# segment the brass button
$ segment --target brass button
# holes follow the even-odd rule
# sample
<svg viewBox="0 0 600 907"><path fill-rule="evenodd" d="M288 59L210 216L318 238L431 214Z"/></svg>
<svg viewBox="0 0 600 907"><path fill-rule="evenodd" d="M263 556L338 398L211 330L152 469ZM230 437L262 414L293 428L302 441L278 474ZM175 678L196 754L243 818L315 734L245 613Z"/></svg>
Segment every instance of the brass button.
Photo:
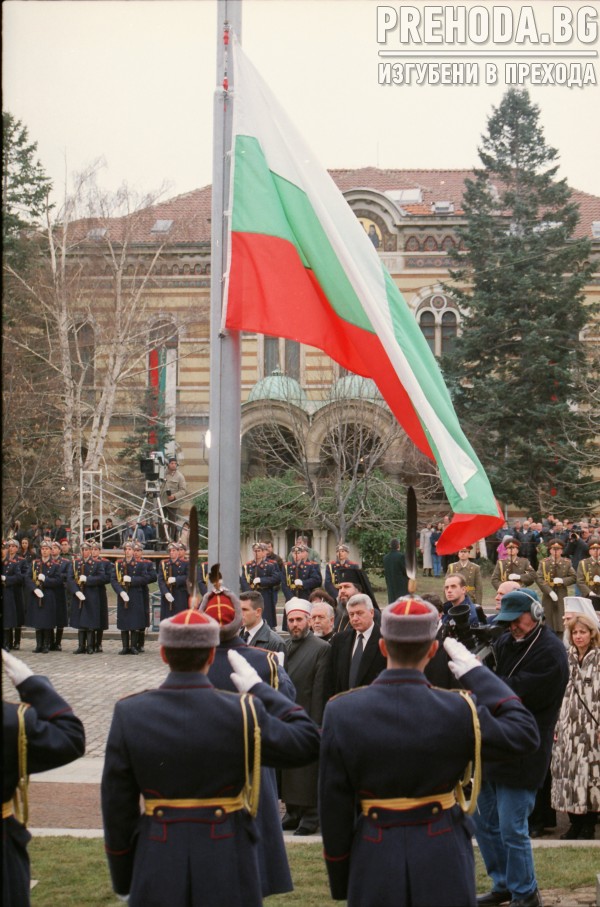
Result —
<svg viewBox="0 0 600 907"><path fill-rule="evenodd" d="M220 817L223 816L223 810L219 808L215 810L215 815L216 817Z"/></svg>
<svg viewBox="0 0 600 907"><path fill-rule="evenodd" d="M163 817L164 815L164 811L161 809L157 809L155 815L158 817Z"/></svg>
<svg viewBox="0 0 600 907"><path fill-rule="evenodd" d="M436 815L440 811L439 807L436 806L432 808L432 814Z"/></svg>
<svg viewBox="0 0 600 907"><path fill-rule="evenodd" d="M374 811L373 813L372 811L371 817L375 820L379 819L378 818L378 813Z"/></svg>

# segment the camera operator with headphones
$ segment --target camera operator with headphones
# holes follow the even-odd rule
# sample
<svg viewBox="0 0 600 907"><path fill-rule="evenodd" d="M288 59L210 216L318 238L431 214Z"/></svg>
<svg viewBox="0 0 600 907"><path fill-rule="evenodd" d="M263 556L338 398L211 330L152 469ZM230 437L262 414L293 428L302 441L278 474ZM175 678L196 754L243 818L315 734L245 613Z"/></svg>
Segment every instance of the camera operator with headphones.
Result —
<svg viewBox="0 0 600 907"><path fill-rule="evenodd" d="M496 673L519 697L536 719L541 741L538 751L515 760L483 763L483 781L475 815L476 836L487 871L493 882L493 890L477 899L479 905L495 905L508 904L512 907L541 907L542 903L537 885L528 827L528 817L534 806L537 791L544 783L551 756L554 729L568 680L568 665L566 651L561 639L543 622L544 612L535 591L521 588L504 594L496 623L508 624L507 630L494 645L497 662Z"/></svg>

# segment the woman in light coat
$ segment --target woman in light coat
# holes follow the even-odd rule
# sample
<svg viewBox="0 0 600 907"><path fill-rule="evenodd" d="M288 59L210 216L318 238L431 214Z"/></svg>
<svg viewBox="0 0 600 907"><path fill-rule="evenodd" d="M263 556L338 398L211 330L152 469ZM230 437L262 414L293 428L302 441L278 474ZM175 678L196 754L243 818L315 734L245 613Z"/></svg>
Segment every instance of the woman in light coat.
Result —
<svg viewBox="0 0 600 907"><path fill-rule="evenodd" d="M593 840L596 820L600 805L600 631L597 620L585 614L577 614L567 625L571 645L569 651L570 676L557 725L555 743L552 758L552 807L567 812L571 823L569 830L560 837L564 839Z"/></svg>

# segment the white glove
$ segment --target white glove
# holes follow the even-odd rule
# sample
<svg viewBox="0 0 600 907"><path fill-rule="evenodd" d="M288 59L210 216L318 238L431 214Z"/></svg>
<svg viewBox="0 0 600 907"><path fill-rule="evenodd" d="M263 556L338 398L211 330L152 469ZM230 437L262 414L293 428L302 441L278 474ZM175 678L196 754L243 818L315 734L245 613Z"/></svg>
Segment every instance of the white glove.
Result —
<svg viewBox="0 0 600 907"><path fill-rule="evenodd" d="M303 581L299 579L297 579L294 581L294 585L298 587L302 587L303 585Z"/></svg>
<svg viewBox="0 0 600 907"><path fill-rule="evenodd" d="M554 580L554 585L563 585L563 579L560 577L556 577Z"/></svg>
<svg viewBox="0 0 600 907"><path fill-rule="evenodd" d="M44 582L46 578L44 574L40 573L39 575L38 573L38 579L40 582Z"/></svg>
<svg viewBox="0 0 600 907"><path fill-rule="evenodd" d="M558 596L556 592L552 591L550 591L549 595L551 599L555 602L559 601L558 600Z"/></svg>
<svg viewBox="0 0 600 907"><path fill-rule="evenodd" d="M79 582L82 583L86 583L87 581L87 575L83 574L81 574L79 578Z"/></svg>
<svg viewBox="0 0 600 907"><path fill-rule="evenodd" d="M593 578L593 583L595 584L600 583L600 575L595 575Z"/></svg>
<svg viewBox="0 0 600 907"><path fill-rule="evenodd" d="M37 588L33 590L35 595L40 599L44 597L44 594L42 590L38 588Z"/></svg>
<svg viewBox="0 0 600 907"><path fill-rule="evenodd" d="M120 901L125 903L129 903L130 895L122 895L116 894L116 896Z"/></svg>
<svg viewBox="0 0 600 907"><path fill-rule="evenodd" d="M256 585L260 583L261 582L261 578L259 576L255 576L253 580L253 584Z"/></svg>
<svg viewBox="0 0 600 907"><path fill-rule="evenodd" d="M5 582L6 578L5 575L1 575L0 578L2 582Z"/></svg>
<svg viewBox="0 0 600 907"><path fill-rule="evenodd" d="M166 592L168 593L165 593L165 597L168 602L171 603L174 601L174 597L170 592Z"/></svg>
<svg viewBox="0 0 600 907"><path fill-rule="evenodd" d="M228 660L233 670L231 674L231 679L238 690L241 693L250 691L255 685L261 682L261 678L257 672L243 656L233 650L228 650Z"/></svg>
<svg viewBox="0 0 600 907"><path fill-rule="evenodd" d="M121 591L120 596L124 602L129 602L129 598L128 594L124 591Z"/></svg>
<svg viewBox="0 0 600 907"><path fill-rule="evenodd" d="M85 600L85 596L81 591L77 591L75 594L77 598L81 601L83 601Z"/></svg>
<svg viewBox="0 0 600 907"><path fill-rule="evenodd" d="M7 675L13 684L17 686L29 677L34 673L22 660L10 654L9 652L2 650L3 665Z"/></svg>
<svg viewBox="0 0 600 907"><path fill-rule="evenodd" d="M131 577L127 575L126 575L124 576L123 577L123 582L126 583L131 583Z"/></svg>
<svg viewBox="0 0 600 907"><path fill-rule="evenodd" d="M462 643L448 636L444 641L444 648L450 659L448 665L454 676L458 679L471 670L478 667L483 667L475 655L470 652Z"/></svg>
<svg viewBox="0 0 600 907"><path fill-rule="evenodd" d="M170 584L175 584L176 582L176 577L172 576L169 576L167 580L167 583Z"/></svg>
<svg viewBox="0 0 600 907"><path fill-rule="evenodd" d="M522 575L513 573L509 575L508 579L511 581L520 581Z"/></svg>

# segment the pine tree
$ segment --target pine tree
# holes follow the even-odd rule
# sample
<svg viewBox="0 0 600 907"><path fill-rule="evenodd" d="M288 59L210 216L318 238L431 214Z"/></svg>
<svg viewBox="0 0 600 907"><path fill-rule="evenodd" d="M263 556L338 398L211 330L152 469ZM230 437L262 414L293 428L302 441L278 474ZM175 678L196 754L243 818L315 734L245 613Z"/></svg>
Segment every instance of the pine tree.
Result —
<svg viewBox="0 0 600 907"><path fill-rule="evenodd" d="M584 307L583 289L591 275L588 240L573 238L580 214L565 180L557 180L558 152L546 144L539 118L539 108L531 102L527 91L510 89L491 114L479 154L482 166L467 183L463 204L467 224L459 230L463 250L452 256L460 264L450 275L463 289L449 288L465 312L461 335L451 359L444 363L460 418L476 447L499 499L538 515L549 511L577 516L598 498L598 486L581 467L584 449L591 441L581 418L580 405L586 401L578 379L585 357L579 334L592 313Z"/></svg>

